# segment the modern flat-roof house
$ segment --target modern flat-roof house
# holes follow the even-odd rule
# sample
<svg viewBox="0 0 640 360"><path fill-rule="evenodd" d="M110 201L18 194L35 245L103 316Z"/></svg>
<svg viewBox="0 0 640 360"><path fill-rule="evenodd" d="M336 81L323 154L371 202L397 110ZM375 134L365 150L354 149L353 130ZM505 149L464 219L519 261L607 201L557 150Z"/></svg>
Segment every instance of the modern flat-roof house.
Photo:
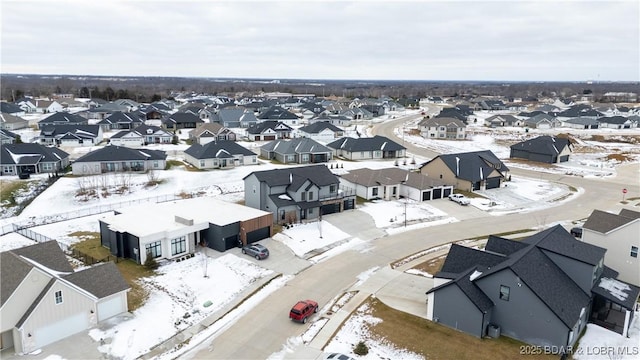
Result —
<svg viewBox="0 0 640 360"><path fill-rule="evenodd" d="M367 168L353 170L340 176L341 183L346 187L355 189L357 196L367 200L380 199L389 200L403 198L409 198L418 201L424 201L436 199L447 198L449 194L453 193L453 186L445 184L443 181L429 178L422 174L401 169L392 166L391 168L379 169L374 170Z"/></svg>
<svg viewBox="0 0 640 360"><path fill-rule="evenodd" d="M276 160L284 164L288 164L292 163L297 164L322 163L332 160L332 150L325 146L309 138L297 138L288 140L274 140L260 147L260 156L265 159Z"/></svg>
<svg viewBox="0 0 640 360"><path fill-rule="evenodd" d="M72 169L73 175L91 175L109 172L143 172L151 170L165 170L167 154L164 151L144 149L144 150L130 148L119 146L110 145L88 153L76 160L72 165Z"/></svg>
<svg viewBox="0 0 640 360"><path fill-rule="evenodd" d="M199 169L224 169L233 168L237 166L250 165L258 165L257 154L250 150L245 148L234 141L218 141L216 142L209 142L203 145L199 144L194 144L184 151L185 160L192 165Z"/></svg>
<svg viewBox="0 0 640 360"><path fill-rule="evenodd" d="M352 160L385 159L392 159L404 157L407 149L403 146L385 137L376 135L370 138L355 138L347 137L338 139L326 145L333 150L334 156L337 156Z"/></svg>
<svg viewBox="0 0 640 360"><path fill-rule="evenodd" d="M550 136L541 136L531 139L515 144L510 147L510 158L518 158L527 160L547 163L551 164L569 161L568 160L572 150L570 139Z"/></svg>
<svg viewBox="0 0 640 360"><path fill-rule="evenodd" d="M441 154L420 167L420 173L426 175L431 178L440 179L460 190L469 191L499 188L503 182L509 179L509 169L489 150L482 151L450 154Z"/></svg>
<svg viewBox="0 0 640 360"><path fill-rule="evenodd" d="M355 190L347 188L341 188L339 178L335 175L324 165L311 165L313 166L294 167L283 169L277 169L253 172L244 178L245 189L245 205L272 213L272 221L278 224L300 222L305 220L316 219L321 216L355 208Z"/></svg>
<svg viewBox="0 0 640 360"><path fill-rule="evenodd" d="M619 273L618 279L627 282L636 286L640 286L640 263L639 259L640 239L640 212L627 209L622 209L618 214L606 212L599 210L594 210L589 217L583 226L583 231L581 241L607 249L607 256L604 263Z"/></svg>
<svg viewBox="0 0 640 360"><path fill-rule="evenodd" d="M453 244L440 271L434 277L434 287L427 292L427 319L478 337L504 335L533 345L556 347L560 353L569 353L568 347L574 346L587 323L591 322L616 332L626 337L632 321L640 289L617 279L617 272L603 265L606 249L576 240L560 224L518 241L490 235L484 251Z"/></svg>
<svg viewBox="0 0 640 360"><path fill-rule="evenodd" d="M49 241L0 253L0 270L1 288L0 317L1 321L0 336L0 346L2 350L13 348L14 353L22 355L31 353L50 344L91 328L110 318L127 312L127 294L130 288L113 262L107 262L77 271L74 270L56 241Z"/></svg>
<svg viewBox="0 0 640 360"><path fill-rule="evenodd" d="M69 154L57 148L48 147L34 143L18 143L16 144L3 144L0 148L0 166L1 170L0 175L26 175L44 173L55 173L62 172L69 164Z"/></svg>
<svg viewBox="0 0 640 360"><path fill-rule="evenodd" d="M131 259L141 264L145 263L148 254L157 259L172 259L181 257L195 252L198 245L205 246L222 252L232 248L262 240L271 236L272 217L271 213L253 208L208 197L202 197L150 205L146 204L117 210L115 215L106 216L100 219L100 227L101 245L111 250L112 255Z"/></svg>

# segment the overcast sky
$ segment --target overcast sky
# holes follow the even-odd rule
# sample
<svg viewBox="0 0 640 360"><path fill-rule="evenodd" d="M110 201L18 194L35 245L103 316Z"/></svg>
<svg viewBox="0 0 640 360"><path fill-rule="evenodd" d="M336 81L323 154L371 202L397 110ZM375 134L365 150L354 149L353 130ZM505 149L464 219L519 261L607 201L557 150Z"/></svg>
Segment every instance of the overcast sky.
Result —
<svg viewBox="0 0 640 360"><path fill-rule="evenodd" d="M14 73L213 77L327 79L438 80L640 81L640 1L409 1L262 1L258 2L184 1L57 1L2 0L0 11L2 15L1 73Z"/></svg>

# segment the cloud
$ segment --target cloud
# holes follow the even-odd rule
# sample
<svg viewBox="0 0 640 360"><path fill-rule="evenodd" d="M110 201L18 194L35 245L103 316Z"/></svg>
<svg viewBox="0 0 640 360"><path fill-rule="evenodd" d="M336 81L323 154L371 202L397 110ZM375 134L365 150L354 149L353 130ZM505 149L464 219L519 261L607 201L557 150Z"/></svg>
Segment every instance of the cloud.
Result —
<svg viewBox="0 0 640 360"><path fill-rule="evenodd" d="M362 1L287 1L231 2L209 1L47 1L2 1L2 71L10 73L52 73L118 75L349 79L522 80L585 80L589 79L639 81L640 3L633 1L613 2L527 1L412 1L402 2Z"/></svg>

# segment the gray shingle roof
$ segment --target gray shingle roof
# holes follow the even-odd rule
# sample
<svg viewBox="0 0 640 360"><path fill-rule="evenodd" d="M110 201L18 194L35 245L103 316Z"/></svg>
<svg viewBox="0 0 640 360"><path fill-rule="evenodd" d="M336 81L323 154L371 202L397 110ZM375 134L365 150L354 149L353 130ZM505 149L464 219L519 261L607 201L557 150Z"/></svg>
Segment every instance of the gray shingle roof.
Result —
<svg viewBox="0 0 640 360"><path fill-rule="evenodd" d="M385 137L376 135L376 136L369 138L356 138L346 137L339 139L327 144L327 147L334 149L342 149L350 152L367 151L397 151L406 149L405 147Z"/></svg>
<svg viewBox="0 0 640 360"><path fill-rule="evenodd" d="M46 125L41 127L41 136L52 137L56 137L67 134L71 134L78 138L93 138L97 137L100 131L99 125L83 125L85 124L71 125L66 124L64 125Z"/></svg>
<svg viewBox="0 0 640 360"><path fill-rule="evenodd" d="M62 124L87 124L88 120L87 119L75 114L66 113L62 112L57 112L43 119L38 122L39 126L43 126L47 124L55 124L53 125Z"/></svg>
<svg viewBox="0 0 640 360"><path fill-rule="evenodd" d="M334 132L343 132L345 131L329 122L323 121L318 121L305 126L299 128L298 130L310 134L316 134L326 129L328 129Z"/></svg>
<svg viewBox="0 0 640 360"><path fill-rule="evenodd" d="M146 149L142 150L118 146L107 146L88 153L76 160L76 163L89 162L118 161L143 160L164 160L167 156L164 151L156 150L150 150Z"/></svg>
<svg viewBox="0 0 640 360"><path fill-rule="evenodd" d="M162 122L165 123L174 123L178 124L191 123L203 123L204 121L197 116L192 113L188 112L178 112L171 115L166 119Z"/></svg>
<svg viewBox="0 0 640 360"><path fill-rule="evenodd" d="M619 214L615 214L599 210L594 210L584 224L583 228L595 231L604 234L609 232L633 221L640 217L640 213L631 210L623 209Z"/></svg>
<svg viewBox="0 0 640 360"><path fill-rule="evenodd" d="M87 291L99 299L112 295L130 288L126 281L125 281L114 262L106 262L65 276L62 278Z"/></svg>
<svg viewBox="0 0 640 360"><path fill-rule="evenodd" d="M447 154L442 154L430 161L431 162L438 158L440 158L450 170L458 178L474 182L487 179L493 170L497 170L502 176L504 172L509 170L504 163L500 160L490 150L463 153Z"/></svg>
<svg viewBox="0 0 640 360"><path fill-rule="evenodd" d="M0 105L0 112L10 114L21 113L25 111L18 106L18 105L11 103L6 102L1 100Z"/></svg>
<svg viewBox="0 0 640 360"><path fill-rule="evenodd" d="M465 128L466 126L464 122L458 119L450 117L435 117L437 118L425 119L421 120L418 125L423 127L442 126L450 127Z"/></svg>
<svg viewBox="0 0 640 360"><path fill-rule="evenodd" d="M337 176L332 173L325 165L315 165L311 166L295 167L281 169L277 169L253 172L245 177L244 179L254 174L259 181L266 183L269 187L280 186L289 184L289 187L294 191L300 188L307 180L319 186L326 186L339 183Z"/></svg>
<svg viewBox="0 0 640 360"><path fill-rule="evenodd" d="M117 111L113 113L104 119L97 123L100 125L124 123L142 123L143 121L137 116L131 113Z"/></svg>
<svg viewBox="0 0 640 360"><path fill-rule="evenodd" d="M266 129L271 129L277 132L279 131L288 132L292 131L293 129L287 125L278 121L271 120L267 121L263 121L252 125L246 131L250 134L259 134L263 133ZM280 127L282 129L276 129Z"/></svg>
<svg viewBox="0 0 640 360"><path fill-rule="evenodd" d="M197 159L229 158L231 158L235 155L241 155L246 156L257 155L253 152L245 148L233 141L220 141L216 142L210 142L204 145L198 144L194 144L184 151L187 154L192 156Z"/></svg>
<svg viewBox="0 0 640 360"><path fill-rule="evenodd" d="M298 120L298 117L294 114L283 108L279 106L273 106L265 111L259 114L257 118L260 119L283 120Z"/></svg>
<svg viewBox="0 0 640 360"><path fill-rule="evenodd" d="M531 139L512 145L511 149L529 152L529 153L540 154L555 156L562 152L567 147L571 150L571 146L569 139L549 136L541 136Z"/></svg>
<svg viewBox="0 0 640 360"><path fill-rule="evenodd" d="M604 256L606 249L577 240L565 229L560 224L533 235L523 240L525 243L537 246L539 248L559 254L569 258L574 259L592 265L597 265Z"/></svg>
<svg viewBox="0 0 640 360"><path fill-rule="evenodd" d="M432 179L422 174L393 167L394 168L377 169L373 170L368 168L356 169L340 176L350 182L364 186L391 185L403 183L410 187L422 190L429 189L433 187L446 185L446 183L436 179Z"/></svg>
<svg viewBox="0 0 640 360"><path fill-rule="evenodd" d="M69 157L69 154L57 148L51 148L35 143L21 143L19 144L3 144L0 148L0 164L4 164L11 165L21 163L24 156L34 154L37 161L42 162L57 162Z"/></svg>
<svg viewBox="0 0 640 360"><path fill-rule="evenodd" d="M451 273L460 273L477 266L488 267L492 267L507 259L503 256L490 253L484 251L466 247L455 244L452 244L441 270L442 272Z"/></svg>
<svg viewBox="0 0 640 360"><path fill-rule="evenodd" d="M517 241L490 235L487 242L485 246L485 251L501 254L507 256L528 246L527 244Z"/></svg>
<svg viewBox="0 0 640 360"><path fill-rule="evenodd" d="M297 139L285 140L275 140L261 146L261 149L281 154L297 154L310 153L314 154L323 153L331 153L332 150L312 139L306 138L295 138Z"/></svg>
<svg viewBox="0 0 640 360"><path fill-rule="evenodd" d="M591 291L593 293L601 296L632 311L635 307L637 301L640 294L640 288L628 283L616 279L618 273L614 270L605 266L599 278L595 281Z"/></svg>

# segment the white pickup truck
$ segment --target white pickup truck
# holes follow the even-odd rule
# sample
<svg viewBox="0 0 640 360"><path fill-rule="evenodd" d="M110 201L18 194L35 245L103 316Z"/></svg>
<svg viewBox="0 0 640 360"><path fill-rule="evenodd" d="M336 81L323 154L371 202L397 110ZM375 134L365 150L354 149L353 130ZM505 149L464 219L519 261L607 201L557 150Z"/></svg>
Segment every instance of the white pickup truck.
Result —
<svg viewBox="0 0 640 360"><path fill-rule="evenodd" d="M469 205L470 202L468 198L461 194L451 194L448 196L450 200L456 202L461 205Z"/></svg>

